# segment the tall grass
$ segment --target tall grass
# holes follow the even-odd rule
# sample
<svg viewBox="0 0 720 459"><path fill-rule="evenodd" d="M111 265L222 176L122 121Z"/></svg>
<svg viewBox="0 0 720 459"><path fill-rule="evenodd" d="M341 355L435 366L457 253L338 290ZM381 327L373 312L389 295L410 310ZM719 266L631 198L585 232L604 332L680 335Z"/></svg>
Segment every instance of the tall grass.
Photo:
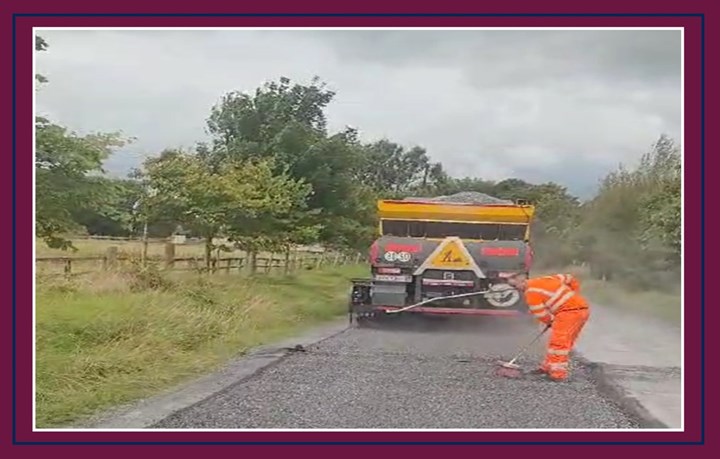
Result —
<svg viewBox="0 0 720 459"><path fill-rule="evenodd" d="M37 426L42 428L63 425L106 408L153 394L195 375L211 370L228 359L241 354L252 347L291 335L306 327L345 313L349 278L363 274L366 267L345 267L332 269L304 271L288 276L246 278L233 275L217 275L212 276L184 275L170 279L158 273L105 273L73 280L39 279L37 291L36 339L37 355Z"/></svg>
<svg viewBox="0 0 720 459"><path fill-rule="evenodd" d="M656 317L668 323L678 325L681 321L681 311L682 303L680 285L667 283L655 289L634 288L626 283L615 281L605 281L593 278L586 267L572 266L561 269L550 269L544 268L538 271L533 275L540 275L555 272L563 272L575 274L582 282L583 294L594 302L603 306L618 308L634 313Z"/></svg>

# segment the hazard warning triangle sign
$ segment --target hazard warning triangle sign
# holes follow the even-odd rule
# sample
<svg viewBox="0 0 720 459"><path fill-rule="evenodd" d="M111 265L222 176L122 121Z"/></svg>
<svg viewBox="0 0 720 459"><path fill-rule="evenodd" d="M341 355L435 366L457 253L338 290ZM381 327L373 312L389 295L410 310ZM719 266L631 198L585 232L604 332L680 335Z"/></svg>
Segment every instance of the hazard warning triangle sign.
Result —
<svg viewBox="0 0 720 459"><path fill-rule="evenodd" d="M471 268L472 261L466 250L460 241L455 239L451 239L446 241L431 260L430 265L435 268Z"/></svg>

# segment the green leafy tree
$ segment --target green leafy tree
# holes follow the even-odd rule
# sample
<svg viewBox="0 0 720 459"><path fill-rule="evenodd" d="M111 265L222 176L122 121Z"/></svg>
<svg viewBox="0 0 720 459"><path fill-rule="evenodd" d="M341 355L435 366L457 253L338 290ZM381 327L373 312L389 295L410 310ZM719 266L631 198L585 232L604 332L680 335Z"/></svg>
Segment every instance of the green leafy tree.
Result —
<svg viewBox="0 0 720 459"><path fill-rule="evenodd" d="M146 187L153 191L146 196L146 205L149 219L160 215L173 218L204 238L206 242L206 261L209 265L213 248L213 239L220 236L227 236L247 248L251 241L255 242L263 235L273 236L268 229L280 227L282 219L292 215L294 210L302 208L304 201L311 189L307 184L293 179L286 174L276 174L271 161L227 161L218 165L211 165L198 155L176 151L166 151L158 158L149 159L145 164L144 177Z"/></svg>
<svg viewBox="0 0 720 459"><path fill-rule="evenodd" d="M582 220L577 232L582 258L589 262L598 277L621 279L631 286L643 288L661 288L678 282L681 250L681 161L680 152L674 141L666 135L662 135L641 160L638 166L632 169L621 166L603 179L598 195L583 207Z"/></svg>
<svg viewBox="0 0 720 459"><path fill-rule="evenodd" d="M234 91L225 95L219 104L213 107L207 123L209 133L213 136L214 156L231 156L235 158L264 157L274 157L281 160L276 164L281 165L287 162L277 157L279 153L275 149L277 142L290 141L286 136L290 135L300 143L295 149L306 147L309 140L325 136L327 123L324 111L336 93L327 89L317 76L308 85L292 84L290 79L283 77L277 82L270 82L257 89L253 95Z"/></svg>
<svg viewBox="0 0 720 459"><path fill-rule="evenodd" d="M367 231L357 231L371 225L372 214L367 211L369 206L367 186L354 179L361 159L357 133L351 128L332 135L328 135L325 109L335 95L317 77L307 85L297 84L284 77L277 82L267 83L251 95L238 92L228 93L212 110L208 122L208 130L213 137L211 143L200 147L199 154L216 168L224 162L260 158L272 158L276 173L286 173L296 180L301 180L311 186L313 191L307 200L308 212L303 213L303 221L295 221L301 227L318 229L320 239L329 244L342 244L366 239Z"/></svg>
<svg viewBox="0 0 720 459"><path fill-rule="evenodd" d="M139 200L143 193L142 185L137 180L111 178L100 176L87 178L88 193L91 198L79 208L72 213L73 220L85 228L89 234L127 237L134 233L138 224L134 207L135 203Z"/></svg>
<svg viewBox="0 0 720 459"><path fill-rule="evenodd" d="M52 247L68 248L72 246L65 237L68 233L78 230L81 226L72 216L98 197L97 184L88 175L93 172L102 172L102 163L111 153L113 148L126 144L119 134L93 134L82 136L68 131L65 127L55 124L39 116L36 120L36 149L35 160L36 182L36 234Z"/></svg>
<svg viewBox="0 0 720 459"><path fill-rule="evenodd" d="M432 193L435 185L445 178L441 164L431 162L426 150L421 147L414 147L408 150L402 146L387 139L383 139L365 146L362 150L362 157L356 177L362 182L368 184L374 189L382 193L387 197L398 197L420 193Z"/></svg>
<svg viewBox="0 0 720 459"><path fill-rule="evenodd" d="M681 155L679 148L672 139L663 134L658 140L651 151L642 158L640 170L647 189L640 202L640 218L642 226L641 238L644 242L657 241L670 250L672 261L679 264L681 252L681 242L682 182Z"/></svg>

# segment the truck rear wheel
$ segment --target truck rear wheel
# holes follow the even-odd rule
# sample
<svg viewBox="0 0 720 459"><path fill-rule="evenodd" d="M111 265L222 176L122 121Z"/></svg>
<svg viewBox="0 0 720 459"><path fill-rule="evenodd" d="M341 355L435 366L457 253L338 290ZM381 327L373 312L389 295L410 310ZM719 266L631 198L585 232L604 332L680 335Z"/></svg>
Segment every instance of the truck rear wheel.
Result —
<svg viewBox="0 0 720 459"><path fill-rule="evenodd" d="M485 296L486 301L491 305L497 308L509 308L518 305L520 299L520 292L508 284L500 283L498 284L493 284L490 288L491 293Z"/></svg>

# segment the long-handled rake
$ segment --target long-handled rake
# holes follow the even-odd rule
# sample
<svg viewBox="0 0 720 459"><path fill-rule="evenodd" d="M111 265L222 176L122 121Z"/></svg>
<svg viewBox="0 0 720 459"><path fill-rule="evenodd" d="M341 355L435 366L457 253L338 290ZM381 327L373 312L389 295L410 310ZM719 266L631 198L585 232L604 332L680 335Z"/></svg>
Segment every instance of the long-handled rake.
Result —
<svg viewBox="0 0 720 459"><path fill-rule="evenodd" d="M488 289L483 291L471 292L467 293L437 297L427 299L418 303L413 304L399 309L384 311L388 314L395 314L399 313L433 302L441 301L445 300L452 299L464 298L474 296L486 295L491 292Z"/></svg>
<svg viewBox="0 0 720 459"><path fill-rule="evenodd" d="M507 362L501 361L496 361L499 366L496 372L497 375L510 378L519 378L522 374L521 367L515 363L520 357L524 355L531 346L540 339L540 337L550 329L551 325L548 325L542 329L534 339L521 349L518 352L513 359Z"/></svg>
<svg viewBox="0 0 720 459"><path fill-rule="evenodd" d="M427 299L417 303L393 310L386 310L385 314L398 314L429 303L453 299L466 298L474 296L483 296L486 298L496 297L505 293L501 291L500 292L487 289L487 290L471 292L459 294L437 297Z"/></svg>

